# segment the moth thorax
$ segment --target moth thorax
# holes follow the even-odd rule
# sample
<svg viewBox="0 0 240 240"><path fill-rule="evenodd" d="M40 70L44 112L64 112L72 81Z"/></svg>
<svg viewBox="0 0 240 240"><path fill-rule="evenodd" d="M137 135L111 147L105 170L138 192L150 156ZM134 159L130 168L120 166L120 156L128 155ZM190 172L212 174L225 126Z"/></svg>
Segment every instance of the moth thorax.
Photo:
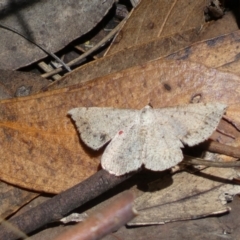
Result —
<svg viewBox="0 0 240 240"><path fill-rule="evenodd" d="M144 108L141 114L140 118L141 124L146 125L151 124L154 120L154 115L152 109L150 109Z"/></svg>

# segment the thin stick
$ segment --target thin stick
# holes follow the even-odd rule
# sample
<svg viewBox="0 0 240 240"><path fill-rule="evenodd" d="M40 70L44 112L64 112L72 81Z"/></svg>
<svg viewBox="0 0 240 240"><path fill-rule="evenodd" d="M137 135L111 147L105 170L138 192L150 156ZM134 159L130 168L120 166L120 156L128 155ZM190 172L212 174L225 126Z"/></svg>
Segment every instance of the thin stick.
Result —
<svg viewBox="0 0 240 240"><path fill-rule="evenodd" d="M204 165L210 167L227 168L240 167L240 162L233 161L229 162L219 162L207 160L202 159L184 155L184 161L182 162L183 164L194 165Z"/></svg>
<svg viewBox="0 0 240 240"><path fill-rule="evenodd" d="M229 146L224 144L219 143L215 141L207 141L207 142L200 145L202 147L208 151L221 154L238 158L240 158L240 148L238 147Z"/></svg>
<svg viewBox="0 0 240 240"><path fill-rule="evenodd" d="M84 181L65 191L60 194L55 196L51 199L24 213L8 221L10 224L27 234L45 225L50 222L55 221L61 219L65 215L72 211L72 210L93 199L124 181L133 175L133 174L124 175L119 177L110 174L104 170L99 171ZM0 226L0 240L14 240L19 238L19 235L4 226Z"/></svg>
<svg viewBox="0 0 240 240"><path fill-rule="evenodd" d="M100 239L113 231L115 231L135 217L137 213L133 207L134 199L134 195L131 191L126 191L119 196L112 202L100 210L96 212L91 216L90 216L83 222L76 225L67 231L66 231L53 240L95 240Z"/></svg>
<svg viewBox="0 0 240 240"><path fill-rule="evenodd" d="M38 65L43 71L48 72L52 71L54 68L49 65L48 65L43 61L42 61L38 63ZM61 75L57 74L55 75L54 75L51 77L55 80L57 80L61 78Z"/></svg>

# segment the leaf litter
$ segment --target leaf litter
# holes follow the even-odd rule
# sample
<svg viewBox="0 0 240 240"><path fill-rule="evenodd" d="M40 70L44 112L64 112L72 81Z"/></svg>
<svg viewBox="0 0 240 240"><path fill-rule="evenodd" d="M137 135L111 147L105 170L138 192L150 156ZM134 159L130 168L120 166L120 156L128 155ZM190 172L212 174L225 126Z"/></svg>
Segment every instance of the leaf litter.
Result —
<svg viewBox="0 0 240 240"><path fill-rule="evenodd" d="M145 193L135 200L136 208L140 214L127 225L138 225L163 224L169 222L201 218L212 215L218 215L232 210L225 204L233 200L234 196L240 192L240 185L234 184L231 180L239 175L239 171L232 169L218 169L212 167L192 174L185 172L176 173L172 178L172 184L166 187L166 178L160 179L157 182L153 183L150 191Z"/></svg>
<svg viewBox="0 0 240 240"><path fill-rule="evenodd" d="M46 56L46 53L41 50L18 35L11 31L1 28L1 23L6 26L15 29L23 35L35 42L50 52L54 52L58 51L64 47L70 42L86 33L96 26L107 13L114 3L113 0L102 1L94 3L87 0L77 2L73 0L60 2L58 1L33 1L29 2L25 1L3 1L0 7L1 16L0 29L0 42L1 40L0 53L1 58L0 65L2 69L16 69L36 61Z"/></svg>
<svg viewBox="0 0 240 240"><path fill-rule="evenodd" d="M171 89L171 88L170 87L170 89Z"/></svg>
<svg viewBox="0 0 240 240"><path fill-rule="evenodd" d="M47 163L44 163L44 155L39 155L38 164L32 162L32 153L28 150L31 145L22 145L18 146L21 154L29 154L29 161L26 162L26 156L18 154L18 161L22 157L24 161L11 164L8 157L5 163L8 167L1 168L8 174L1 175L5 177L9 175L8 181L18 180L16 182L35 189L45 189L45 191L53 192L66 189L67 185L79 182L80 174L91 174L87 165L82 165L72 162L68 166L68 171L66 171L66 159L71 160L70 157L66 158L62 155L58 155L54 164L48 164L49 160L49 156L46 151L47 150L51 152L51 156L54 157L56 146L56 141L70 147L73 143L76 147L73 153L80 150L84 157L85 162L88 159L97 164L98 157L89 154L89 150L80 145L76 132L71 121L66 115L67 111L72 108L80 105L85 106L90 103L96 106L112 106L113 102L120 108L128 107L137 108L143 103L151 102L154 107L165 107L169 105L168 103L173 101L178 104L183 104L191 101L192 97L196 94L196 87L201 94L201 99L208 101L222 99L219 94L223 91L222 83L225 86L226 79L230 79L227 92L224 88L225 96L230 104L227 113L232 110L232 104L236 104L234 92L237 92L238 87L239 77L232 74L223 73L216 70L207 68L199 64L181 61L167 61L159 60L150 63L143 68L139 67L126 70L117 75L113 74L78 87L71 88L67 88L35 95L31 97L26 97L15 100L6 100L0 103L0 108L4 114L1 115L1 123L4 129L9 128L9 132L20 131L24 123L30 120L30 131L25 127L23 132L10 140L12 144L19 144L23 139L23 133L29 141L28 133L31 137L30 140L34 141L34 135L37 141L34 150L43 149L39 143L42 141L45 147L46 140L51 148L51 140L54 144L52 150L44 148L46 150L42 154L46 154ZM17 171L14 179L9 171L11 167L22 166L28 170L26 172ZM35 136L32 130L34 126L49 134L39 134ZM195 70L193 75L189 76L187 69ZM106 97L105 101L99 102L100 95ZM170 92L168 87L166 87L166 79L171 79L167 86L170 86ZM72 160L82 160L74 155ZM139 95L140 92L147 92L147 95ZM126 96L128 96L128 105L126 105ZM61 135L51 134L55 132L61 133ZM44 176L39 172L44 169ZM2 147L1 150L5 150L10 149ZM52 167L46 170L43 167ZM63 133L68 129L68 134ZM51 137L49 142L46 137ZM178 69L178 75L176 75L176 69ZM106 94L102 94L103 88ZM7 121L11 125L5 125ZM124 94L115 95L120 92ZM119 103L116 102L116 95ZM190 83L195 83L193 87ZM161 101L164 97L165 102ZM21 137L18 141L17 136ZM187 76L192 80L190 82ZM27 162L31 164L26 166ZM21 177L21 173L25 174Z"/></svg>
<svg viewBox="0 0 240 240"><path fill-rule="evenodd" d="M162 58L186 60L203 64L209 67L216 68L220 70L238 74L240 67L238 55L240 32L236 31L225 35L215 36L211 39L199 36L199 28L197 27L181 33L177 33L163 38L157 38L143 44L134 46L130 48L124 49L112 54L107 55L97 61L94 61L84 65L74 71L71 75L67 75L61 79L48 86L48 90L69 86L94 79L95 78L101 77L110 73L115 73L134 66L143 65L150 61ZM212 25L213 28L216 25Z"/></svg>

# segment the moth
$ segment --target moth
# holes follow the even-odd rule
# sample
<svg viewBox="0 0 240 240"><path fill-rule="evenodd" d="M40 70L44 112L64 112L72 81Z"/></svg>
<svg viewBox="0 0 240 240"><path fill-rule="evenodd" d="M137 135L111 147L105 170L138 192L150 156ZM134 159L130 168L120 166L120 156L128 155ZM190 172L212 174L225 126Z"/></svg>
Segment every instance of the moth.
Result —
<svg viewBox="0 0 240 240"><path fill-rule="evenodd" d="M147 106L140 110L92 107L88 108L82 107L73 109L68 112L73 120L74 120L83 142L89 147L95 150L99 149L109 142L101 158L101 166L110 173L119 176L138 169L143 165L146 168L155 171L162 171L170 168L182 161L183 157L181 149L184 145L193 146L200 143L209 138L218 125L226 109L226 105L219 103L199 103L156 109Z"/></svg>

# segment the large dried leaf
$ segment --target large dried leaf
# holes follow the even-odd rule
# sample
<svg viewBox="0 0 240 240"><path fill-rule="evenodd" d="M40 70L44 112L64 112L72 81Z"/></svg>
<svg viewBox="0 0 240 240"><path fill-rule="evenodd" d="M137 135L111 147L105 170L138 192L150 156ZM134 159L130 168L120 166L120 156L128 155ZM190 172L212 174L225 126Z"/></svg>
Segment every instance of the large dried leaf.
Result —
<svg viewBox="0 0 240 240"><path fill-rule="evenodd" d="M186 59L190 61L195 61L213 68L221 67L221 70L236 73L238 74L240 66L238 58L240 45L239 41L240 37L240 31L217 37L209 40L198 42L192 45L191 44L199 39L199 29L195 29L192 29L181 34L177 34L164 38L160 38L139 46L133 47L129 49L117 52L116 54L108 55L103 58L85 65L79 68L70 74L67 75L59 81L56 82L48 87L48 89L54 89L72 85L80 82L84 82L95 78L103 76L109 73L113 73L134 66L144 64L149 61L170 55L169 58L174 59Z"/></svg>
<svg viewBox="0 0 240 240"><path fill-rule="evenodd" d="M219 68L219 70L234 73L240 75L240 68L239 49L240 45L239 41L240 37L240 32L239 30L232 33L214 38L209 40L194 44L190 47L181 50L169 56L168 59L175 59L177 60L182 59L203 64L209 67Z"/></svg>
<svg viewBox="0 0 240 240"><path fill-rule="evenodd" d="M153 39L161 37L166 37L174 34L183 32L190 29L198 27L205 23L203 11L206 1L204 0L197 1L193 0L186 1L184 0L156 0L152 1L142 0L139 5L131 15L128 21L115 40L109 52L110 54L129 47L145 43Z"/></svg>
<svg viewBox="0 0 240 240"><path fill-rule="evenodd" d="M185 221L175 222L168 224L162 225L133 228L129 228L123 227L118 231L111 234L103 238L103 240L110 240L121 239L128 240L137 239L141 240L150 239L169 239L173 240L186 239L192 239L196 240L209 239L213 240L226 239L230 239L232 240L239 239L239 226L240 228L239 219L239 204L240 202L238 198L233 209L234 214L225 215L220 217L210 217L203 219ZM225 218L228 217L228 219Z"/></svg>
<svg viewBox="0 0 240 240"><path fill-rule="evenodd" d="M240 186L229 182L230 179L238 176L234 169L227 169L209 168L196 174L190 174L186 172L183 172L176 174L170 180L169 176L159 180L151 191L144 194L135 200L135 205L140 214L127 225L139 225L162 224L175 221L193 219L204 217L211 215L227 212L229 207L224 206L230 198L240 192Z"/></svg>
<svg viewBox="0 0 240 240"><path fill-rule="evenodd" d="M72 0L66 1L49 1L45 0L39 1L27 1L23 0L19 1L10 1L6 0L1 2L0 12L1 14L0 23L9 26L18 31L51 52L56 52L73 40L81 36L93 28L106 14L112 6L115 0L97 1L90 1L86 0L76 1ZM46 53L41 50L34 45L30 43L20 36L6 29L0 28L0 53L0 68L7 69L15 69L28 64L46 56Z"/></svg>
<svg viewBox="0 0 240 240"><path fill-rule="evenodd" d="M24 96L38 92L40 89L48 84L48 81L36 74L23 72L6 70L0 70L0 99L10 98L14 97ZM14 186L9 185L3 182L0 182L0 206L1 204L0 213L0 219L5 218L12 214L25 204L34 198L38 195L37 193L28 191Z"/></svg>
<svg viewBox="0 0 240 240"><path fill-rule="evenodd" d="M86 107L95 106L123 108L141 108L150 103L155 108L192 102L196 96L201 96L199 101L208 102L215 101L224 103L229 105L227 114L231 113L233 108L239 104L240 78L235 75L226 73L213 69L209 69L202 65L189 62L157 60L147 64L110 75L82 85L82 87L74 86L19 99L7 100L0 102L0 137L1 141L0 156L1 164L0 177L6 181L28 188L56 193L66 189L83 180L96 172L99 165L99 154L94 154L81 143L76 130L67 113L71 108L84 106ZM235 116L235 121L240 122L239 117ZM226 82L228 82L228 87L226 90Z"/></svg>
<svg viewBox="0 0 240 240"><path fill-rule="evenodd" d="M203 0L196 1L192 0L187 1L183 0L157 0L149 2L148 0L142 0L139 5L132 14L123 28L115 39L108 52L108 54L112 54L124 49L154 40L171 36L175 34L180 34L191 29L198 28L199 30L199 40L211 38L237 30L238 26L236 21L231 12L217 21L213 21L210 23L205 23L204 10L209 1Z"/></svg>
<svg viewBox="0 0 240 240"><path fill-rule="evenodd" d="M198 33L199 29L197 27L196 29L192 29L183 33L179 34L178 33L165 38L160 38L156 40L149 42L145 44L135 46L129 49L125 49L114 54L108 55L95 61L91 62L80 67L71 73L66 75L61 79L48 86L48 90L69 86L90 80L95 79L93 78L101 77L110 73L114 73L130 67L140 65L145 63L154 59L160 58L162 56L166 56L185 47L189 46L193 42L194 42L198 39L199 35Z"/></svg>
<svg viewBox="0 0 240 240"><path fill-rule="evenodd" d="M231 11L227 12L225 12L224 16L216 21L211 21L206 23L201 26L200 31L200 40L210 39L213 38L236 31L239 29L238 24L233 12Z"/></svg>

